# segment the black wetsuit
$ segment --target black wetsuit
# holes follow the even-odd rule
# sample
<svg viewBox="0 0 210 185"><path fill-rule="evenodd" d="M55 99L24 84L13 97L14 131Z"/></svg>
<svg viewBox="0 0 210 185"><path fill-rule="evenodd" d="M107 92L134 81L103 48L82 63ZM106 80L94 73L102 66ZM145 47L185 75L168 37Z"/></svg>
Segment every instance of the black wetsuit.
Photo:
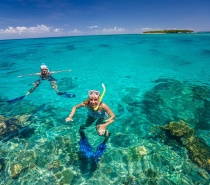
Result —
<svg viewBox="0 0 210 185"><path fill-rule="evenodd" d="M42 75L41 74L40 79L36 80L35 83L38 82L40 83L42 79L43 80L47 80L51 82L53 81L57 81L57 79L56 79L49 74L48 76Z"/></svg>

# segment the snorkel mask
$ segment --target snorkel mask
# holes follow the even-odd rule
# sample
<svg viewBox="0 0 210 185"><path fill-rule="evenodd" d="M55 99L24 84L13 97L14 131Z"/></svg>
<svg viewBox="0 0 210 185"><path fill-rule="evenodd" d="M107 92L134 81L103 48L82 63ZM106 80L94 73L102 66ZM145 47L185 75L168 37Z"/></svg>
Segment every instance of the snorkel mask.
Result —
<svg viewBox="0 0 210 185"><path fill-rule="evenodd" d="M43 63L42 64L40 67L41 71L44 69L48 70L46 71L49 72L49 70L47 66Z"/></svg>
<svg viewBox="0 0 210 185"><path fill-rule="evenodd" d="M88 94L89 99L91 95L96 95L98 98L100 96L100 92L96 90L90 90L89 89Z"/></svg>

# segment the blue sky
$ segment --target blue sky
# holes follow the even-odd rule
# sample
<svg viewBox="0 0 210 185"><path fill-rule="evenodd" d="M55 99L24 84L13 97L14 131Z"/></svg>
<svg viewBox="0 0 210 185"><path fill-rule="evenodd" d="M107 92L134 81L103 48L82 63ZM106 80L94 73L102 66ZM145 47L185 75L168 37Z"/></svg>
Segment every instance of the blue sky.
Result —
<svg viewBox="0 0 210 185"><path fill-rule="evenodd" d="M118 34L134 34L149 30L166 29L191 29L195 31L210 31L210 0L129 0L0 0L0 39L32 38L43 37L66 36L89 35Z"/></svg>

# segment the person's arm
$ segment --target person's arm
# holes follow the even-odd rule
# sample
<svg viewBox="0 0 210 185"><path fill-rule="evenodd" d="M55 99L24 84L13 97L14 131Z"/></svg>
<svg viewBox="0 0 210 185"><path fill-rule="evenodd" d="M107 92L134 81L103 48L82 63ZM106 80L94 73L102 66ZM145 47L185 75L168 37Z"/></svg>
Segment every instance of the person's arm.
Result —
<svg viewBox="0 0 210 185"><path fill-rule="evenodd" d="M71 70L60 70L58 71L50 71L50 74L55 74L61 72L71 72Z"/></svg>
<svg viewBox="0 0 210 185"><path fill-rule="evenodd" d="M107 105L103 103L103 107L104 109L110 117L109 118L105 120L105 125L107 126L111 124L111 123L115 121L115 116L113 112Z"/></svg>
<svg viewBox="0 0 210 185"><path fill-rule="evenodd" d="M114 118L115 120L115 116L111 109L105 104L103 102L102 106L103 108L107 113L110 117L107 119L106 119L104 123L98 125L97 128L98 134L102 136L103 135L105 134L106 128L107 126L111 124L111 123L115 121Z"/></svg>
<svg viewBox="0 0 210 185"><path fill-rule="evenodd" d="M42 74L40 73L35 73L33 74L28 74L17 76L17 77L21 78L25 76L40 76Z"/></svg>
<svg viewBox="0 0 210 185"><path fill-rule="evenodd" d="M83 103L85 102L81 103L73 107L70 114L69 115L66 119L66 122L70 121L74 121L73 120L72 118L75 113L77 108L80 108L86 105Z"/></svg>

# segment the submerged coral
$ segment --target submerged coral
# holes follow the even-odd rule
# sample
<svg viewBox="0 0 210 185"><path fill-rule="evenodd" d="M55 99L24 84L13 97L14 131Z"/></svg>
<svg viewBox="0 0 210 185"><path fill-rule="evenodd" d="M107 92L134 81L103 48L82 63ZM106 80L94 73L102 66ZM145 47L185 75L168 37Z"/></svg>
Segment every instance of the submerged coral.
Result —
<svg viewBox="0 0 210 185"><path fill-rule="evenodd" d="M128 161L137 161L148 153L147 148L146 150L145 146L139 146L135 147L129 148L127 152L125 152L127 153L123 152L127 155Z"/></svg>
<svg viewBox="0 0 210 185"><path fill-rule="evenodd" d="M22 170L22 165L20 164L14 164L10 170L11 174L11 178L15 178L19 176Z"/></svg>
<svg viewBox="0 0 210 185"><path fill-rule="evenodd" d="M13 134L16 135L20 134L21 131L24 131L22 130L30 125L30 121L29 120L31 116L29 115L21 115L23 116L19 116L8 118L3 117L5 116L0 116L0 140L4 139L6 141L13 137L12 136ZM8 137L8 139L6 138L4 137Z"/></svg>
<svg viewBox="0 0 210 185"><path fill-rule="evenodd" d="M191 126L187 125L187 123L181 120L182 121L178 122L173 121L168 124L168 125L160 127L161 128L166 131L169 131L172 136L180 137L189 138L193 136L194 136L195 131L191 128L189 127Z"/></svg>
<svg viewBox="0 0 210 185"><path fill-rule="evenodd" d="M198 138L195 136L195 132L187 123L183 121L178 122L172 121L174 122L171 122L167 125L160 127L163 130L167 132L176 139L185 147L186 147L189 152L189 155L191 159L195 162L201 167L209 171L210 171L210 147L205 143L204 143L202 139Z"/></svg>
<svg viewBox="0 0 210 185"><path fill-rule="evenodd" d="M149 91L145 93L144 98L142 102L142 109L150 123L158 125L167 123L172 120L178 121L180 117L181 118L189 122L193 128L204 129L210 129L210 89L206 86L202 86L190 84L171 79L159 79L155 81L156 85Z"/></svg>
<svg viewBox="0 0 210 185"><path fill-rule="evenodd" d="M208 148L202 140L195 137L195 129L199 122L203 120L203 124L208 124L208 95L206 90L202 95L202 88L199 90L195 87L193 92L191 86L186 86L186 84L175 80L160 79L157 83L160 83L144 95L138 88L128 88L123 90L124 94L121 101L116 107L117 122L110 127L111 137L107 144L107 148L99 165L94 166L90 159L85 159L80 156L79 147L78 143L80 138L78 131L79 125L83 123L84 119L79 116L77 124L65 124L62 114L58 115L58 109L52 104L44 104L38 107L27 105L24 110L33 110L33 117L36 117L35 124L36 132L30 137L15 137L7 142L1 143L0 148L0 178L3 184L50 184L102 184L139 184L208 184L210 176L206 169L208 169L209 159ZM0 117L0 131L3 137L7 136L7 123L14 125L10 129L22 128L31 123L31 118L29 113L22 116L12 116L10 121L5 116ZM88 128L87 135L93 148L97 146L103 138L96 136L94 131ZM164 131L159 129L161 135L161 139L156 137L154 131L150 134L151 125L163 125L172 120L176 120L163 127ZM188 118L186 122L189 122L191 127L186 123L182 121L176 122L179 117ZM196 96L191 96L195 91ZM202 166L200 168L194 162ZM190 120L195 120L191 124Z"/></svg>

